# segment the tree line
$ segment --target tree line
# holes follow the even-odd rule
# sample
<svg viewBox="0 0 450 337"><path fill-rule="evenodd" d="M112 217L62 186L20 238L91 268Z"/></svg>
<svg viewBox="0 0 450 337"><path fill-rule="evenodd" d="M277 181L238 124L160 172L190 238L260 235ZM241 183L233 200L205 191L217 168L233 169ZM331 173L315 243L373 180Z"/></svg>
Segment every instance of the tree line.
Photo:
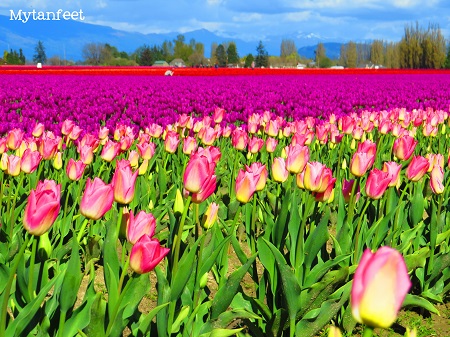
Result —
<svg viewBox="0 0 450 337"><path fill-rule="evenodd" d="M179 64L196 67L211 66L224 67L228 66L261 67L294 67L298 65L325 68L335 65L351 68L361 67L412 68L432 69L450 68L450 49L438 25L430 23L427 28L423 28L417 23L405 25L404 34L401 40L397 42L392 42L381 40L375 40L370 43L357 43L352 41L341 45L339 58L332 60L326 54L326 49L324 43L317 43L314 59L308 59L299 55L294 41L290 39L282 39L279 56L269 56L262 41L257 45L255 54L250 53L240 58L236 42L211 43L210 58L205 57L205 48L204 44L193 39L187 42L184 35L180 34L172 41L165 40L161 45L142 45L131 53L120 51L116 47L106 43L88 43L83 46L82 51L83 62L77 64L98 65L129 66L140 65L149 67L157 61L163 61L169 64L175 60ZM62 59L58 56L53 56L47 59L43 44L40 40L35 48L34 63L45 63L55 65L66 65L75 63ZM12 49L3 53L2 64L25 64L26 60L22 50L17 51Z"/></svg>

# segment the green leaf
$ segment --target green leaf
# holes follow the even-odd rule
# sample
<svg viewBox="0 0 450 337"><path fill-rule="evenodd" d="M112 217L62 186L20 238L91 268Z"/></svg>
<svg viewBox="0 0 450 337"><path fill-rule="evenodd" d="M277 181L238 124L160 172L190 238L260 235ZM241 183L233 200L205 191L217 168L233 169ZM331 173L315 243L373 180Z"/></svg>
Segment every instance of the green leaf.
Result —
<svg viewBox="0 0 450 337"><path fill-rule="evenodd" d="M138 333L141 333L141 335L145 335L149 332L151 323L152 323L153 319L158 313L161 309L165 308L169 303L169 302L166 303L158 306L151 310L148 314L144 314L140 315L139 320L136 327L133 327L133 335L138 335Z"/></svg>
<svg viewBox="0 0 450 337"><path fill-rule="evenodd" d="M416 186L415 191L415 193L411 201L410 205L410 214L411 226L413 227L417 225L423 218L425 206L424 205L423 191Z"/></svg>
<svg viewBox="0 0 450 337"><path fill-rule="evenodd" d="M435 308L433 304L426 299L422 297L416 296L418 295L407 294L404 301L403 302L403 308L410 307L420 307L438 315L440 315L439 311Z"/></svg>
<svg viewBox="0 0 450 337"><path fill-rule="evenodd" d="M177 270L173 280L171 292L171 301L177 300L183 291L191 275L193 270L195 270L194 264L196 260L196 256L197 248L202 238L199 238L190 248L185 250L178 264L178 270Z"/></svg>
<svg viewBox="0 0 450 337"><path fill-rule="evenodd" d="M97 292L93 303L91 307L91 311L90 320L89 324L85 327L84 332L87 336L99 337L103 337L105 334L105 319L107 302L103 299L103 295L101 292Z"/></svg>
<svg viewBox="0 0 450 337"><path fill-rule="evenodd" d="M23 308L13 321L8 324L6 331L5 336L21 336L22 333L33 320L33 317L38 311L40 309L45 298L48 294L50 290L58 279L63 277L64 273L60 273L60 274L47 283L42 289L36 297Z"/></svg>
<svg viewBox="0 0 450 337"><path fill-rule="evenodd" d="M83 275L81 268L81 264L79 254L79 246L77 240L73 239L71 256L66 269L64 278L59 299L61 311L66 312L73 306L77 298L77 293L80 286Z"/></svg>
<svg viewBox="0 0 450 337"><path fill-rule="evenodd" d="M408 271L412 271L418 268L424 268L426 264L427 258L429 257L430 251L429 247L422 247L420 250L413 253L404 257L405 263L407 267Z"/></svg>
<svg viewBox="0 0 450 337"><path fill-rule="evenodd" d="M314 260L319 252L329 239L328 222L331 214L330 212L330 208L328 207L319 224L310 234L307 239L305 243L305 262L306 270L309 270Z"/></svg>
<svg viewBox="0 0 450 337"><path fill-rule="evenodd" d="M112 219L107 222L106 227L107 229L105 241L103 245L104 265L103 269L105 282L108 292L108 305L114 306L118 299L118 287L120 271L119 265L119 261L117 253L117 242L115 234L115 227L118 220L118 216L117 211L114 211ZM111 309L108 314L112 314Z"/></svg>
<svg viewBox="0 0 450 337"><path fill-rule="evenodd" d="M257 254L255 254L248 258L246 263L228 277L225 286L221 287L216 294L213 300L211 315L211 319L217 319L222 312L226 311L233 299L238 290L240 283L242 279L253 262L256 258Z"/></svg>
<svg viewBox="0 0 450 337"><path fill-rule="evenodd" d="M283 256L277 248L271 243L261 237L257 242L258 248L265 246L269 247L270 250L275 259L280 275L282 286L283 291L287 303L288 311L290 319L294 319L299 309L299 302L301 290L300 291L300 286L291 268L287 264Z"/></svg>

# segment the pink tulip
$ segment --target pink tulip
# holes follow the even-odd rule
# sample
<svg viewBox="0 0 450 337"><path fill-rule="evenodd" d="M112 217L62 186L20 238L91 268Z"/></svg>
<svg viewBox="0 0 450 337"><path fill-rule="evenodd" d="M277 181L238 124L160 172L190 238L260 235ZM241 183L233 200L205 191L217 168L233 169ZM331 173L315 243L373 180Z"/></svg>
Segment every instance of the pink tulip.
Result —
<svg viewBox="0 0 450 337"><path fill-rule="evenodd" d="M160 138L163 132L163 130L162 126L154 123L152 123L145 131L153 138Z"/></svg>
<svg viewBox="0 0 450 337"><path fill-rule="evenodd" d="M268 137L266 141L266 148L267 152L272 153L275 151L278 144L278 140L274 139L276 138Z"/></svg>
<svg viewBox="0 0 450 337"><path fill-rule="evenodd" d="M306 146L302 146L299 144L294 145L290 145L285 147L286 157L286 166L287 170L291 173L297 174L304 170L306 164L309 160L309 148Z"/></svg>
<svg viewBox="0 0 450 337"><path fill-rule="evenodd" d="M284 158L279 157L275 158L274 158L272 166L272 176L275 182L283 182L287 180L289 173L286 168L286 163Z"/></svg>
<svg viewBox="0 0 450 337"><path fill-rule="evenodd" d="M28 199L25 209L23 220L24 227L31 235L40 236L49 230L58 216L60 208L61 185L52 180L46 180L42 181L39 181L35 190L31 190Z"/></svg>
<svg viewBox="0 0 450 337"><path fill-rule="evenodd" d="M8 132L6 139L8 149L15 150L19 148L22 142L24 136L24 132L21 129L15 128Z"/></svg>
<svg viewBox="0 0 450 337"><path fill-rule="evenodd" d="M256 191L256 187L259 180L259 175L252 172L245 171L241 169L238 174L236 179L235 190L236 198L239 202L243 203L247 203L251 198Z"/></svg>
<svg viewBox="0 0 450 337"><path fill-rule="evenodd" d="M89 145L78 146L78 151L80 155L80 160L86 165L88 165L92 163L94 156L93 148Z"/></svg>
<svg viewBox="0 0 450 337"><path fill-rule="evenodd" d="M6 138L0 138L0 154L2 154L8 151L7 143Z"/></svg>
<svg viewBox="0 0 450 337"><path fill-rule="evenodd" d="M103 147L100 157L104 160L108 162L110 162L119 154L120 150L120 144L110 140L108 140Z"/></svg>
<svg viewBox="0 0 450 337"><path fill-rule="evenodd" d="M66 167L66 173L70 180L74 181L78 181L82 176L84 172L86 165L80 160L81 161L76 161L72 158L70 158Z"/></svg>
<svg viewBox="0 0 450 337"><path fill-rule="evenodd" d="M137 151L133 150L131 150L128 155L128 161L129 161L132 168L137 168L139 165L139 155Z"/></svg>
<svg viewBox="0 0 450 337"><path fill-rule="evenodd" d="M13 155L9 155L8 157L6 173L12 176L17 176L20 174L21 168L21 158L17 156Z"/></svg>
<svg viewBox="0 0 450 337"><path fill-rule="evenodd" d="M254 154L259 152L263 146L264 144L264 140L260 138L256 137L252 137L249 141L248 146L248 150L249 152Z"/></svg>
<svg viewBox="0 0 450 337"><path fill-rule="evenodd" d="M348 180L344 179L342 187L342 191L344 199L346 203L349 203L353 186L355 182L355 180L351 180L347 181ZM360 197L360 189L359 185L358 185L355 191L355 195L356 195L355 201L358 201Z"/></svg>
<svg viewBox="0 0 450 337"><path fill-rule="evenodd" d="M389 173L382 171L378 169L374 168L375 169L371 170L367 179L365 187L365 191L368 197L375 200L380 199L386 190L391 180Z"/></svg>
<svg viewBox="0 0 450 337"><path fill-rule="evenodd" d="M125 223L126 229L126 235L127 239L131 244L135 244L139 239L143 235L148 235L151 237L154 235L156 226L156 220L152 214L144 211L140 211L135 217L132 210L130 212L123 215L123 223Z"/></svg>
<svg viewBox="0 0 450 337"><path fill-rule="evenodd" d="M93 150L93 152L95 152L100 144L99 138L89 133L86 133L79 142L78 147L78 149L84 146L88 146L92 148Z"/></svg>
<svg viewBox="0 0 450 337"><path fill-rule="evenodd" d="M183 139L183 153L189 155L193 153L197 148L197 143L196 138L189 136Z"/></svg>
<svg viewBox="0 0 450 337"><path fill-rule="evenodd" d="M211 228L217 220L218 215L219 205L213 202L208 207L203 217L203 227L207 229Z"/></svg>
<svg viewBox="0 0 450 337"><path fill-rule="evenodd" d="M312 192L324 192L328 186L331 179L332 179L331 172L326 166L318 162L307 162L305 169L303 182L305 189L306 189Z"/></svg>
<svg viewBox="0 0 450 337"><path fill-rule="evenodd" d="M112 184L114 191L114 200L121 204L129 204L133 200L134 196L136 179L139 172L137 170L133 173L129 160L121 160L117 161L116 165L116 169L112 179Z"/></svg>
<svg viewBox="0 0 450 337"><path fill-rule="evenodd" d="M75 125L76 124L72 121L67 119L62 123L61 129L61 133L66 136L67 135L70 133Z"/></svg>
<svg viewBox="0 0 450 337"><path fill-rule="evenodd" d="M382 171L387 172L390 179L389 185L387 186L392 187L397 186L397 188L400 184L400 172L402 168L402 165L398 163L394 162L385 162L384 161Z"/></svg>
<svg viewBox="0 0 450 337"><path fill-rule="evenodd" d="M38 140L38 149L44 160L48 160L53 158L57 151L59 146L60 138L53 138L51 133L44 133L42 137Z"/></svg>
<svg viewBox="0 0 450 337"><path fill-rule="evenodd" d="M183 178L184 188L188 191L192 193L199 193L207 180L209 180L214 173L215 167L215 163L210 160L205 156L197 154L193 154L186 167Z"/></svg>
<svg viewBox="0 0 450 337"><path fill-rule="evenodd" d="M216 175L214 175L209 178L211 179L206 180L200 191L197 193L193 193L192 196L192 202L195 203L201 203L207 199L207 198L213 194L216 188Z"/></svg>
<svg viewBox="0 0 450 337"><path fill-rule="evenodd" d="M74 125L72 129L68 135L68 138L72 140L76 140L78 139L80 135L83 130L78 125Z"/></svg>
<svg viewBox="0 0 450 337"><path fill-rule="evenodd" d="M442 168L443 170L444 166L444 156L441 154L427 154L426 157L429 161L430 165L428 171L429 172L431 172L435 166L438 166Z"/></svg>
<svg viewBox="0 0 450 337"><path fill-rule="evenodd" d="M100 127L98 134L98 138L101 140L103 140L107 138L109 134L109 129L106 127Z"/></svg>
<svg viewBox="0 0 450 337"><path fill-rule="evenodd" d="M21 163L21 169L23 172L28 174L34 172L38 167L41 161L42 157L38 151L33 151L29 149L26 149L22 156Z"/></svg>
<svg viewBox="0 0 450 337"><path fill-rule="evenodd" d="M253 163L249 166L245 165L245 170L254 174L259 175L259 179L256 185L256 191L260 191L263 190L266 184L268 175L268 171L266 167L266 166L261 163L257 162L256 162L254 163Z"/></svg>
<svg viewBox="0 0 450 337"><path fill-rule="evenodd" d="M238 150L244 150L247 146L249 139L247 132L239 128L236 128L232 133L232 146Z"/></svg>
<svg viewBox="0 0 450 337"><path fill-rule="evenodd" d="M268 136L273 137L277 137L281 126L276 120L269 120L265 127L264 131Z"/></svg>
<svg viewBox="0 0 450 337"><path fill-rule="evenodd" d="M113 188L110 184L106 184L99 178L96 176L92 182L90 178L87 179L85 191L84 192L80 204L80 213L87 218L94 220L100 219L105 213L111 209L114 199L114 193Z"/></svg>
<svg viewBox="0 0 450 337"><path fill-rule="evenodd" d="M166 137L164 142L165 148L166 151L173 154L174 153L175 153L178 147L179 141L180 143L179 134L174 131L171 131L171 130L167 132Z"/></svg>
<svg viewBox="0 0 450 337"><path fill-rule="evenodd" d="M217 107L216 107L214 112L213 115L213 119L216 124L217 124L221 123L225 115L225 109Z"/></svg>
<svg viewBox="0 0 450 337"><path fill-rule="evenodd" d="M429 161L425 158L421 156L414 156L407 168L406 171L406 175L408 179L415 182L420 180L424 175L427 171L429 167Z"/></svg>
<svg viewBox="0 0 450 337"><path fill-rule="evenodd" d="M392 248L388 247L381 247L377 252L373 253L367 249L363 254L355 273L352 286L351 295L351 303L352 313L355 319L359 322L375 328L389 328L394 322L401 307L405 297L411 287L411 283L406 265L403 258L399 252Z"/></svg>
<svg viewBox="0 0 450 337"><path fill-rule="evenodd" d="M39 138L43 133L45 129L44 125L41 123L36 123L32 131L32 135L37 138Z"/></svg>
<svg viewBox="0 0 450 337"><path fill-rule="evenodd" d="M133 139L134 140L131 136L127 135L123 135L119 140L120 148L122 151L126 151L130 148L133 143Z"/></svg>
<svg viewBox="0 0 450 337"><path fill-rule="evenodd" d="M154 155L156 148L156 144L151 142L144 142L146 143L138 144L136 146L140 155L144 160L146 159L150 160Z"/></svg>
<svg viewBox="0 0 450 337"><path fill-rule="evenodd" d="M130 253L130 267L137 273L142 274L147 273L153 270L165 256L169 253L170 249L162 247L157 239L152 239L150 235L142 235L139 239L133 246Z"/></svg>
<svg viewBox="0 0 450 337"><path fill-rule="evenodd" d="M430 179L430 186L434 194L440 194L444 192L444 186L443 182L444 178L444 172L441 166L435 165L431 172Z"/></svg>
<svg viewBox="0 0 450 337"><path fill-rule="evenodd" d="M364 175L367 171L373 165L375 158L375 156L367 153L365 152L355 152L351 160L350 166L350 170L353 175L357 177L360 177Z"/></svg>
<svg viewBox="0 0 450 337"><path fill-rule="evenodd" d="M334 188L336 180L336 178L331 178L328 182L328 184L324 192L318 192L314 193L314 196L316 201L332 203L334 199Z"/></svg>
<svg viewBox="0 0 450 337"><path fill-rule="evenodd" d="M408 160L411 156L413 153L418 142L412 137L408 135L405 135L399 138L398 138L394 141L393 148L393 152L395 156L396 157L401 160Z"/></svg>

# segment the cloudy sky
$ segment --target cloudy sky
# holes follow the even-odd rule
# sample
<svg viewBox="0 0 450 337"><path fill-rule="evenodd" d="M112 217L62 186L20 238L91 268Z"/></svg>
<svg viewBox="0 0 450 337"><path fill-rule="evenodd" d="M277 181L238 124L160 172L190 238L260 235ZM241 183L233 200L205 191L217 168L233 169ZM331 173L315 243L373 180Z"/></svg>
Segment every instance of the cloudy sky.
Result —
<svg viewBox="0 0 450 337"><path fill-rule="evenodd" d="M46 0L0 0L0 14L10 15L10 10L30 11L34 9L39 11L74 10L83 10L86 17L85 22L110 26L116 29L146 33L177 32L183 33L197 29L204 28L226 37L240 38L246 40L264 39L272 35L283 36L291 36L313 33L325 38L358 41L372 39L380 39L396 41L401 38L405 25L418 21L424 28L430 23L439 24L445 36L450 39L450 0L389 0L383 1L369 0L198 0Z"/></svg>

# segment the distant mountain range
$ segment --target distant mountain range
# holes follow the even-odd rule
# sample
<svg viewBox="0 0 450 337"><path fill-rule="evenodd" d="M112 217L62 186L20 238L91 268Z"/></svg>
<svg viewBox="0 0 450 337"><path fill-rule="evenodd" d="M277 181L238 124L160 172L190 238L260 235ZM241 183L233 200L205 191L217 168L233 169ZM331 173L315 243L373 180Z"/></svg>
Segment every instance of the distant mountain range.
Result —
<svg viewBox="0 0 450 337"><path fill-rule="evenodd" d="M34 53L34 49L38 41L42 41L46 49L47 57L57 56L74 61L82 60L82 49L85 44L92 42L108 43L127 53L131 53L144 44L151 45L160 45L166 40L173 41L179 33L175 32L160 34L146 34L117 30L110 27L69 20L53 21L37 21L29 20L26 24L20 21L10 20L9 16L0 15L0 51L12 49L18 51L21 47L27 59L31 60ZM287 36L271 36L262 41L269 55L279 55L281 42L285 38L294 40L298 49L299 54L308 58L314 58L314 50L319 42L324 43L327 56L331 58L338 58L342 41L338 42L310 33L294 33ZM237 38L233 38L231 33L228 37L220 36L205 29L202 29L184 33L186 43L192 39L205 45L205 56L210 57L210 47L213 42L219 43L235 41L239 55L243 56L250 53L255 54L258 41L246 41Z"/></svg>

